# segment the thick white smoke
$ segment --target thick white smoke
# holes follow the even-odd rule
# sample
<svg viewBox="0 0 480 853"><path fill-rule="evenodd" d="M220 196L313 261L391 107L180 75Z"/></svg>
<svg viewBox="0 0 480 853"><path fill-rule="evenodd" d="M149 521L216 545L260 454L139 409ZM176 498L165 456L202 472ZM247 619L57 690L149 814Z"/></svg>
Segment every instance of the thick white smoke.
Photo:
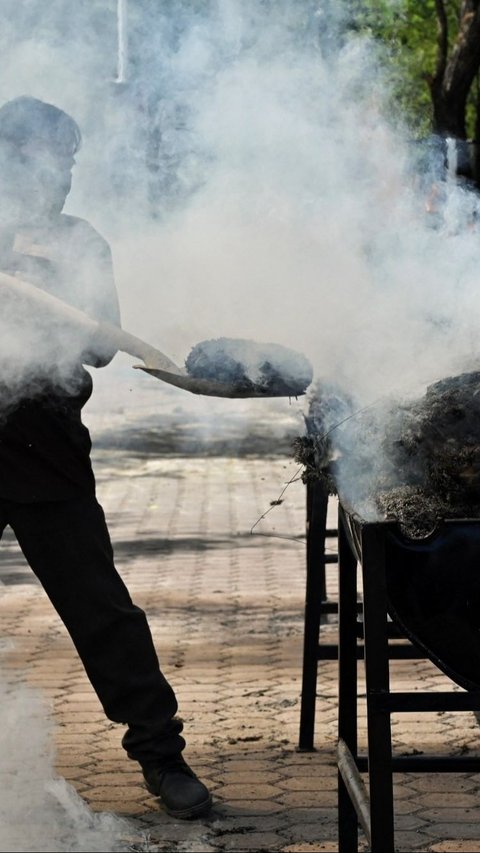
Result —
<svg viewBox="0 0 480 853"><path fill-rule="evenodd" d="M0 769L1 794L0 801L0 851L31 851L35 853L66 851L124 851L131 849L132 830L127 821L108 813L92 813L78 795L73 787L55 774L52 723L46 703L35 689L12 682L3 670L0 675L0 747L2 758ZM148 849L148 844L143 845L141 840L139 849Z"/></svg>
<svg viewBox="0 0 480 853"><path fill-rule="evenodd" d="M30 15L4 0L6 72L0 90L5 99L25 92L54 102L76 118L85 134L67 210L85 215L112 241L125 325L181 361L196 341L221 335L273 340L302 350L313 362L317 376L335 377L365 400L440 376L476 360L476 239L474 233L433 230L425 213L426 197L408 166L409 145L398 116L394 124L385 117L380 55L369 42L347 37L334 53L332 47L342 4L244 2L122 3L29 3ZM119 85L118 8L123 8L122 74L127 82Z"/></svg>
<svg viewBox="0 0 480 853"><path fill-rule="evenodd" d="M471 203L452 187L442 226L435 228L425 210L427 189L410 167L411 144L398 116L393 125L384 115L380 56L369 42L352 39L327 56L318 43L314 5L240 3L233 1L207 5L207 13L180 17L178 39L172 44L166 17L157 34L158 61L142 71L152 91L156 72L161 83L154 113L168 150L173 135L180 153L172 168L173 187L156 201L160 221L152 222L131 209L115 253L125 321L180 359L197 340L222 335L274 340L302 350L313 360L317 376L335 378L366 402L391 391L400 393L477 361L476 234L463 228L462 209ZM146 186L149 177L126 158L124 162L125 180L134 186ZM108 215L104 225L114 236L113 216ZM183 115L184 128L172 118L176 110ZM169 167L159 152L159 167ZM169 27L176 15L170 8Z"/></svg>

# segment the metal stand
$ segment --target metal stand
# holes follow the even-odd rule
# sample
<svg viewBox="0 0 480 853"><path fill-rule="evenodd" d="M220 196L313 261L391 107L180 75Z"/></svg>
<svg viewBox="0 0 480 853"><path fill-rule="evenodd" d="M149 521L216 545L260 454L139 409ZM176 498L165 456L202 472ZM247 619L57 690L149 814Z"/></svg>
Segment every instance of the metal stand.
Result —
<svg viewBox="0 0 480 853"><path fill-rule="evenodd" d="M373 853L394 853L394 821L393 772L480 772L480 758L456 757L392 756L391 727L390 720L392 712L408 712L480 710L480 692L391 692L389 681L392 647L388 644L392 625L387 612L387 565L385 539L389 524L360 522L352 527L351 518L340 505L339 514L339 677L338 759L339 779L338 799L339 853L358 853L358 823L362 826ZM361 565L363 582L363 624L366 686L368 757L359 757L357 748L357 557ZM422 658L426 655L409 643L396 657ZM360 775L367 772L369 795Z"/></svg>
<svg viewBox="0 0 480 853"><path fill-rule="evenodd" d="M318 661L336 659L338 655L338 648L336 644L320 643L321 618L325 613L338 613L338 602L328 600L326 578L326 565L339 562L336 554L327 554L325 550L326 538L337 536L337 529L327 529L327 514L329 495L322 483L307 483L306 492L306 545L306 586L304 632L303 660L300 723L298 751L314 751L314 735Z"/></svg>

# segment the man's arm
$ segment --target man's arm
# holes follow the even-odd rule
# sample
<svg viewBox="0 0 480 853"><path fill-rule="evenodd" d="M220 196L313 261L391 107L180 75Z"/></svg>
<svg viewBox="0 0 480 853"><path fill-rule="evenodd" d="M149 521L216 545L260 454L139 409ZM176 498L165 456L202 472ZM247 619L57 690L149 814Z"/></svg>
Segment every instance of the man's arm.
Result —
<svg viewBox="0 0 480 853"><path fill-rule="evenodd" d="M91 225L84 220L69 218L75 236L71 243L74 247L73 256L75 263L75 290L78 295L75 301L77 306L94 319L111 323L117 326L121 325L119 302L114 277L112 256L109 244ZM100 335L94 335L84 350L81 357L82 362L90 366L103 367L110 363L117 351L107 344Z"/></svg>

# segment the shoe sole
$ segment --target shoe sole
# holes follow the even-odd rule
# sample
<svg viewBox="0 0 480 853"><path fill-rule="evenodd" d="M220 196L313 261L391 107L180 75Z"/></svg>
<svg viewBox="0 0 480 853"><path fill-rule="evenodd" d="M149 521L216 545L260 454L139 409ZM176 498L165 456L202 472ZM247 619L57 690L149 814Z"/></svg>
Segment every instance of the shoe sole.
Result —
<svg viewBox="0 0 480 853"><path fill-rule="evenodd" d="M209 811L212 805L212 798L210 794L207 799L187 809L173 809L168 807L161 797L155 790L154 788L146 784L146 787L148 791L159 799L166 811L171 816L180 819L189 819L199 817Z"/></svg>
<svg viewBox="0 0 480 853"><path fill-rule="evenodd" d="M210 795L208 799L188 809L182 810L175 810L169 808L164 804L166 810L169 815L178 819L191 819L199 817L207 813L210 809L212 805L212 798Z"/></svg>

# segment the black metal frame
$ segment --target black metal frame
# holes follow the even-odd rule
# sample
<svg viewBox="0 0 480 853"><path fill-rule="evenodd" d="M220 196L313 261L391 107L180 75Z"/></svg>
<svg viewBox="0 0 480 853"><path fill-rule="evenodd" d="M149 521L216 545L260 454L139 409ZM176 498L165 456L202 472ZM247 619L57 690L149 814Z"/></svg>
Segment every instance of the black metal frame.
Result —
<svg viewBox="0 0 480 853"><path fill-rule="evenodd" d="M338 527L339 541L339 682L338 759L339 777L338 800L339 853L358 853L358 823L362 824L373 853L394 853L394 823L393 772L479 772L480 758L449 756L392 756L391 714L395 712L458 711L480 711L480 692L390 692L390 668L389 623L386 570L385 532L397 526L387 522L369 523L350 514L340 504ZM361 564L363 585L363 616L366 689L368 754L365 758L358 755L357 738L357 668L358 646L357 617L357 562ZM401 656L422 658L426 656L410 644L412 653ZM369 796L363 782L361 772L368 773Z"/></svg>
<svg viewBox="0 0 480 853"><path fill-rule="evenodd" d="M306 493L306 582L303 657L300 719L298 751L314 751L315 712L318 669L318 660L332 660L338 658L338 645L329 643L320 643L321 617L329 613L338 613L338 602L328 599L326 580L326 565L339 562L336 553L327 554L325 549L326 539L332 537L337 538L338 530L327 528L327 517L329 494L322 482L307 482Z"/></svg>
<svg viewBox="0 0 480 853"><path fill-rule="evenodd" d="M322 642L321 631L322 618L328 614L338 614L339 601L329 597L326 580L326 565L331 564L338 564L338 553L326 553L327 538L337 545L338 535L338 528L327 528L328 503L330 496L322 481L308 481L306 489L306 583L301 698L298 752L314 752L315 718L319 660L338 660L338 643ZM409 644L395 645L390 645L390 658L423 657ZM363 623L357 620L357 638L363 639ZM398 639L400 635L389 625L390 639ZM361 619L362 609L361 601L357 600L356 607L357 614ZM363 647L360 643L357 648L357 658L363 658Z"/></svg>

